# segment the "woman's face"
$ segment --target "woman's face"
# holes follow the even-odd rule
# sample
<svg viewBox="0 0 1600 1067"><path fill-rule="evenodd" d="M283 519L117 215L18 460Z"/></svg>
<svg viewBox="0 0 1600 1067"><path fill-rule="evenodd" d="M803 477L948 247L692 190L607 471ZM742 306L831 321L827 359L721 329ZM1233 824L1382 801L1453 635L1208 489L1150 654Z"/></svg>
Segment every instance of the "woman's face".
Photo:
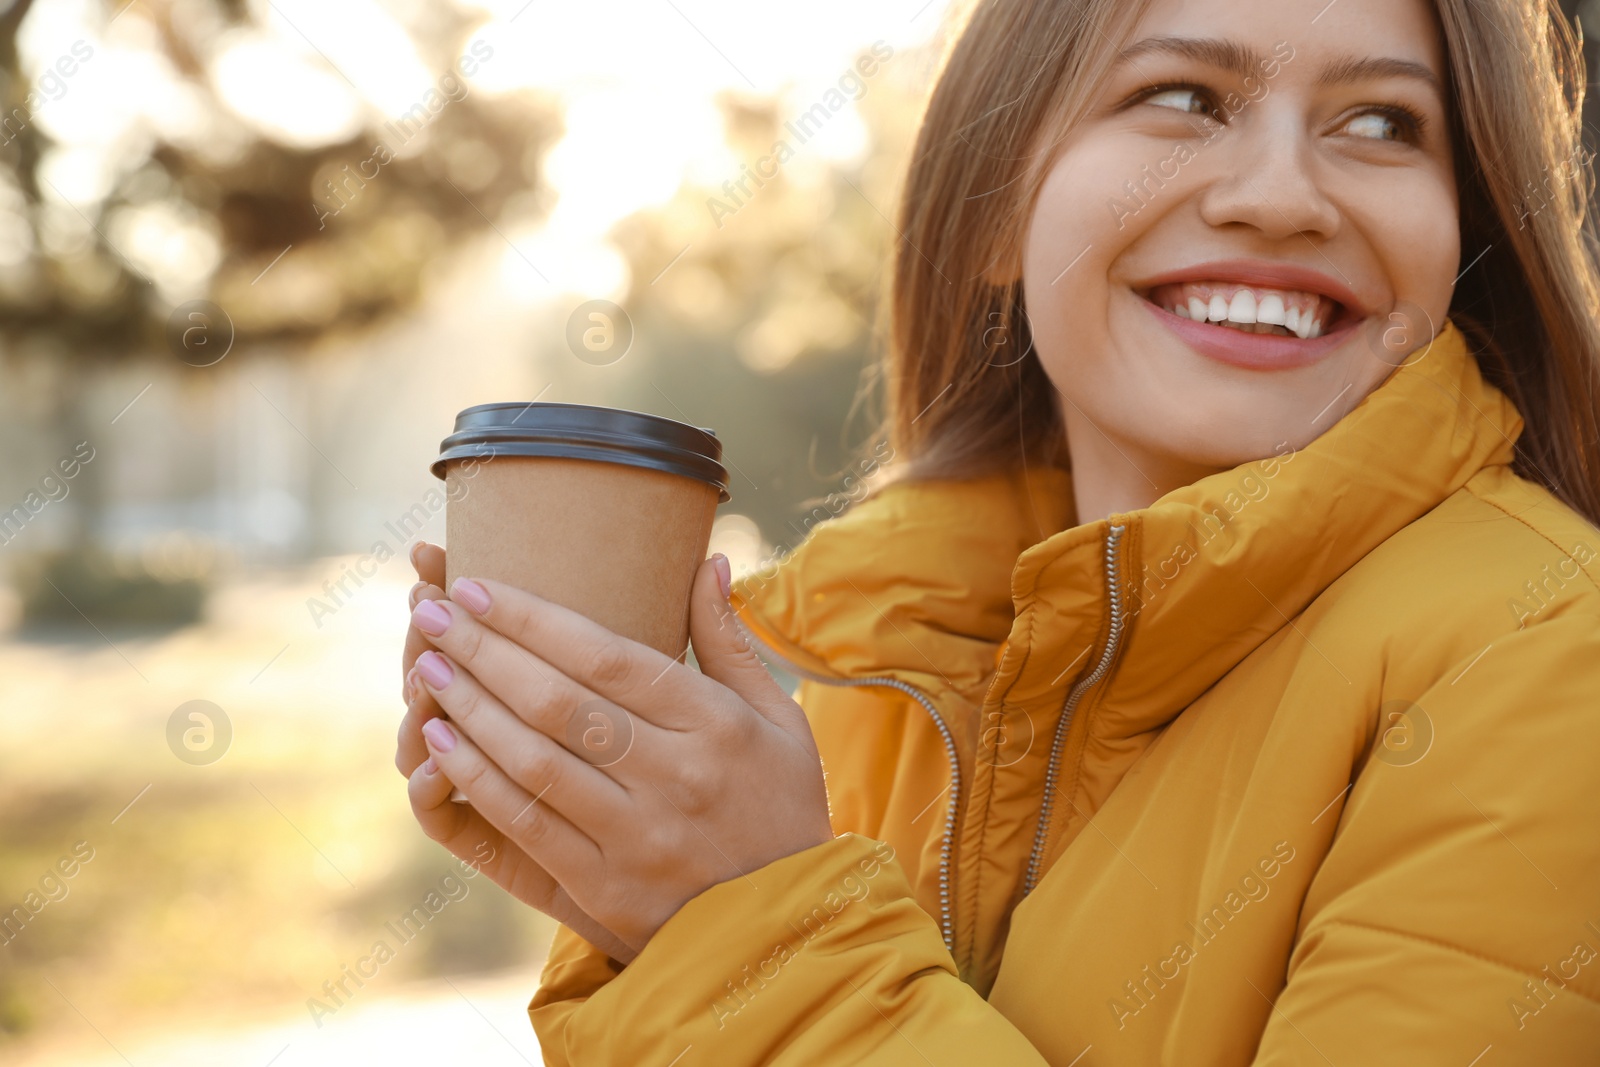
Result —
<svg viewBox="0 0 1600 1067"><path fill-rule="evenodd" d="M1308 443L1332 425L1443 325L1460 262L1458 206L1447 133L1445 58L1432 5L1424 0L1153 0L1083 122L1063 140L1034 207L1023 250L1022 279L1034 345L1060 396L1074 469L1096 457L1150 483L1149 501L1200 476Z"/></svg>

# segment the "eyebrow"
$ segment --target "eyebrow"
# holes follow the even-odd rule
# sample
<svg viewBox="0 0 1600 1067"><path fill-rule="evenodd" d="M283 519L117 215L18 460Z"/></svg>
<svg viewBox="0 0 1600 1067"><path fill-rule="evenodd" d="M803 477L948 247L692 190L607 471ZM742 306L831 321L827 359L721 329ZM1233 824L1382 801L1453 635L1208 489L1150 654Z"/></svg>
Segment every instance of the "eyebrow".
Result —
<svg viewBox="0 0 1600 1067"><path fill-rule="evenodd" d="M1226 39L1163 36L1146 38L1120 51L1118 63L1130 62L1144 55L1155 54L1180 56L1235 73L1242 78L1258 74L1267 61L1259 54L1248 47ZM1365 80L1398 77L1421 81L1438 94L1443 95L1439 79L1431 69L1417 62L1391 57L1360 57L1345 54L1325 66L1315 82L1320 87Z"/></svg>

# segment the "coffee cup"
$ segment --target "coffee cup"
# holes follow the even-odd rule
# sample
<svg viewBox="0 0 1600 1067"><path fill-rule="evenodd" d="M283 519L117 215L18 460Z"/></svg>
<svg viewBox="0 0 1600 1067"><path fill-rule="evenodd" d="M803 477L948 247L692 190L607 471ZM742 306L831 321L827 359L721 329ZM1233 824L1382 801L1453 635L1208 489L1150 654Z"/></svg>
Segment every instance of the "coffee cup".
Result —
<svg viewBox="0 0 1600 1067"><path fill-rule="evenodd" d="M635 411L570 403L484 403L460 411L431 470L446 483L446 589L460 576L495 579L577 611L613 631L678 659L688 650L689 597L695 573L706 556L716 507L730 499L720 443L714 431Z"/></svg>

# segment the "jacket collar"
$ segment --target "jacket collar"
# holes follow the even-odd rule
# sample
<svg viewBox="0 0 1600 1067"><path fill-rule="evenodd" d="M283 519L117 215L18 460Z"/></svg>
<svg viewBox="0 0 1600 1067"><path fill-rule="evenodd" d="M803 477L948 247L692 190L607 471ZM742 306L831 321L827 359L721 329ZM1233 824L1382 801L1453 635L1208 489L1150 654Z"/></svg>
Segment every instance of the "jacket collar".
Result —
<svg viewBox="0 0 1600 1067"><path fill-rule="evenodd" d="M1103 526L1125 523L1133 540L1129 576L1135 613L1116 674L1097 714L1097 733L1126 737L1163 724L1299 614L1332 583L1399 530L1426 514L1485 467L1510 464L1524 422L1507 397L1483 379L1460 331L1450 322L1428 347L1418 350L1335 425L1290 458L1245 464L1174 491L1140 512L1112 516ZM1350 684L1336 661L1339 651L1307 647L1306 655L1326 661L1331 685ZM1149 574L1162 568L1177 575L1163 586ZM1183 545L1192 559L1174 565Z"/></svg>
<svg viewBox="0 0 1600 1067"><path fill-rule="evenodd" d="M732 602L742 621L763 642L803 672L838 681L890 676L927 692L953 693L975 704L995 666L997 648L1010 632L1015 618L1009 579L1022 552L1072 524L1073 502L1069 473L1056 467L966 481L924 481L890 484L840 516L814 527L799 548L735 581Z"/></svg>
<svg viewBox="0 0 1600 1067"><path fill-rule="evenodd" d="M791 556L738 581L734 605L755 635L802 669L834 678L892 677L927 691L947 690L976 705L998 662L1002 642L1027 645L1013 673L1014 694L1062 689L1091 668L1107 636L1106 537L1111 526L1121 526L1120 588L1131 619L1096 719L1096 733L1128 737L1162 725L1301 611L1328 585L1398 530L1432 509L1484 467L1510 463L1523 420L1506 397L1483 379L1460 331L1450 322L1328 431L1299 451L1242 465L1175 490L1144 509L1077 526L1067 472L1038 469L973 481L894 484L837 519L821 524Z"/></svg>

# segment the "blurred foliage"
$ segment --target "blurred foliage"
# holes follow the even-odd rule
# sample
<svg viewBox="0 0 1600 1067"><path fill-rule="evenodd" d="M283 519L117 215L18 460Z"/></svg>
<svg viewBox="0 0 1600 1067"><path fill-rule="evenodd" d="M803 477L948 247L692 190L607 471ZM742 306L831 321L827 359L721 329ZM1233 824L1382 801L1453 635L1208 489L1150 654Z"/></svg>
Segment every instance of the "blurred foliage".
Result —
<svg viewBox="0 0 1600 1067"><path fill-rule="evenodd" d="M105 161L115 175L103 198L88 204L68 202L50 186L44 165L55 145L37 121L23 124L0 149L0 209L14 241L25 235L32 253L0 270L0 339L37 341L74 358L133 358L165 353L164 326L175 305L205 297L220 305L234 322L236 348L267 340L307 341L331 330L368 323L403 309L417 298L427 264L489 225L515 196L524 212L537 213L541 155L560 133L554 104L531 94L493 99L469 91L402 147L377 118L346 141L309 147L283 142L245 121L225 105L208 74L207 55L225 32L252 24L249 6L232 0L191 0L185 3L141 3L140 16L155 22L160 59L182 77L189 107L203 117L204 136L177 138L151 128L121 142L122 155ZM216 246L216 264L201 292L162 292L160 282L128 258L117 236L146 221L183 229ZM419 7L412 42L436 77L451 72L480 16L440 2ZM18 0L0 15L0 116L29 115L25 101L37 87L19 68L18 31L38 0ZM382 142L402 153L358 186L349 177ZM335 200L329 182L343 184L350 204L331 219L322 217ZM107 18L122 16L127 0L106 4Z"/></svg>
<svg viewBox="0 0 1600 1067"><path fill-rule="evenodd" d="M879 314L900 179L925 85L910 57L895 57L874 76L855 105L867 127L867 150L856 163L823 165L810 146L799 145L792 159L727 215L711 203L735 204L722 188L685 184L664 208L628 218L613 232L637 279L626 304L640 336L651 339L654 373L630 380L622 402L717 429L730 463L731 510L753 517L774 544L793 548L806 531L796 520L805 499L839 491L857 450L875 429L877 395L861 388L878 354ZM721 99L728 145L746 167L771 154L777 140L796 141L784 127L785 113L773 99L727 93Z"/></svg>
<svg viewBox="0 0 1600 1067"><path fill-rule="evenodd" d="M140 560L117 556L90 545L71 552L37 553L20 559L12 574L21 598L24 623L80 625L85 616L99 623L182 625L200 620L207 586L199 577L153 574Z"/></svg>

